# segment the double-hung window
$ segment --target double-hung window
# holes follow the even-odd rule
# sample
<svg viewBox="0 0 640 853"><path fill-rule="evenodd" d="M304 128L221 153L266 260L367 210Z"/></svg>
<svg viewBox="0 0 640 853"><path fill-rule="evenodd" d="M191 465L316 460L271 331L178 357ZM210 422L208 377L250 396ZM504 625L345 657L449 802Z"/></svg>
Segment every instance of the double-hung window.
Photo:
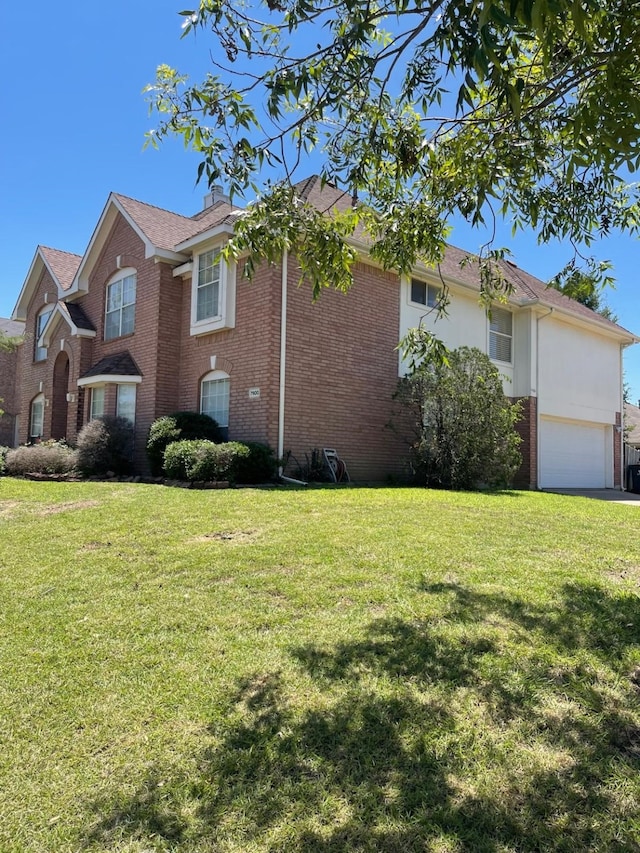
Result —
<svg viewBox="0 0 640 853"><path fill-rule="evenodd" d="M42 437L44 430L44 394L40 394L34 398L31 404L29 436L31 441Z"/></svg>
<svg viewBox="0 0 640 853"><path fill-rule="evenodd" d="M221 295L221 257L219 249L213 249L198 255L198 273L196 299L196 322L217 318L221 313L220 307Z"/></svg>
<svg viewBox="0 0 640 853"><path fill-rule="evenodd" d="M119 384L117 387L116 412L117 416L124 418L129 421L133 426L135 422L136 396L136 386L133 384Z"/></svg>
<svg viewBox="0 0 640 853"><path fill-rule="evenodd" d="M200 406L200 412L209 416L215 420L222 431L228 434L230 398L230 380L227 374L221 371L215 371L206 375L201 381Z"/></svg>
<svg viewBox="0 0 640 853"><path fill-rule="evenodd" d="M106 310L104 339L108 340L130 334L134 332L136 291L136 275L134 271L119 278L107 285L106 298Z"/></svg>
<svg viewBox="0 0 640 853"><path fill-rule="evenodd" d="M90 420L98 419L104 417L105 401L105 386L96 386L91 389Z"/></svg>
<svg viewBox="0 0 640 853"><path fill-rule="evenodd" d="M498 361L510 363L512 360L512 312L502 308L492 307L490 317L489 354L491 359Z"/></svg>

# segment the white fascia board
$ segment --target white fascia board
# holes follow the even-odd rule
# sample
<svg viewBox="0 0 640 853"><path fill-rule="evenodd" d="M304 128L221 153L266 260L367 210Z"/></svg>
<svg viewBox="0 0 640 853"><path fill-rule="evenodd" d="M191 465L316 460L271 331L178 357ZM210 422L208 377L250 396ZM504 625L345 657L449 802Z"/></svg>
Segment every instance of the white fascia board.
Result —
<svg viewBox="0 0 640 853"><path fill-rule="evenodd" d="M155 263L168 263L172 264L184 262L188 256L182 253L178 253L167 250L160 250L153 247L153 251L149 254L145 254L145 258L152 258Z"/></svg>
<svg viewBox="0 0 640 853"><path fill-rule="evenodd" d="M561 306L547 302L543 299L538 299L537 302L541 309L547 310L552 309L551 317L558 316L564 321L576 326L589 329L589 330L618 341L628 346L633 344L640 343L640 338L633 333L621 327L612 327L606 326L595 318L593 319L575 314L569 310Z"/></svg>
<svg viewBox="0 0 640 853"><path fill-rule="evenodd" d="M191 277L193 272L193 263L194 262L190 261L179 266L174 268L172 272L173 277Z"/></svg>
<svg viewBox="0 0 640 853"><path fill-rule="evenodd" d="M83 338L95 338L97 334L96 331L85 329L79 329L65 312L60 303L56 303L51 315L48 320L37 343L38 347L49 347L51 342L52 335L62 320L66 322L70 330L71 335Z"/></svg>
<svg viewBox="0 0 640 853"><path fill-rule="evenodd" d="M29 269L12 314L11 319L25 322L27 318L27 313L28 305L39 277L45 265L44 259L38 246L35 253ZM57 282L54 276L54 281Z"/></svg>
<svg viewBox="0 0 640 853"><path fill-rule="evenodd" d="M138 375L134 376L129 375L107 374L106 374L77 379L77 387L89 387L108 384L140 384L142 381L142 377Z"/></svg>
<svg viewBox="0 0 640 853"><path fill-rule="evenodd" d="M228 223L223 223L200 233L176 245L176 250L182 252L190 250L199 245L217 237L225 235L232 236L235 232L234 226Z"/></svg>

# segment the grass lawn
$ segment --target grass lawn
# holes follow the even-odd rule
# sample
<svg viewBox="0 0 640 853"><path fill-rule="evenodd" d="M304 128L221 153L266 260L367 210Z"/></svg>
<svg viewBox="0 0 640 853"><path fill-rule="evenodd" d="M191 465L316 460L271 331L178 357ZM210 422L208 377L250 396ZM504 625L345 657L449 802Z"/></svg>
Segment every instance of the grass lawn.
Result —
<svg viewBox="0 0 640 853"><path fill-rule="evenodd" d="M636 507L537 493L485 495L406 489L239 490L200 492L132 484L26 482L0 479L0 851L93 851L286 852L390 851L639 851L640 840L640 515Z"/></svg>

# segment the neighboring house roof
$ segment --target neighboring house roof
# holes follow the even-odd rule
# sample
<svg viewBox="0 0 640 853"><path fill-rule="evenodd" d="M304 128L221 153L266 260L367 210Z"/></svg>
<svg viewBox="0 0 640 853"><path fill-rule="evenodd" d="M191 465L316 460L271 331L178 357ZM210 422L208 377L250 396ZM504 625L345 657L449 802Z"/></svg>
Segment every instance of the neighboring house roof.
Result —
<svg viewBox="0 0 640 853"><path fill-rule="evenodd" d="M124 351L103 358L86 371L80 378L87 379L99 376L118 376L141 377L141 372L136 363L128 351Z"/></svg>
<svg viewBox="0 0 640 853"><path fill-rule="evenodd" d="M6 336L10 338L14 338L23 336L25 324L22 322L15 321L7 318L0 318L0 331Z"/></svg>
<svg viewBox="0 0 640 853"><path fill-rule="evenodd" d="M624 410L625 440L628 445L640 446L640 408L629 403L625 403Z"/></svg>

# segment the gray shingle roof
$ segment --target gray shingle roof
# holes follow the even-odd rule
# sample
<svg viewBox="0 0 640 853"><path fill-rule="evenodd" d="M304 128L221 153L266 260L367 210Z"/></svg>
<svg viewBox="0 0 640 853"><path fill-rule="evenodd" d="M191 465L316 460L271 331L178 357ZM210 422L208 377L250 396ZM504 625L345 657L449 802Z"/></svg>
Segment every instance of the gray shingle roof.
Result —
<svg viewBox="0 0 640 853"><path fill-rule="evenodd" d="M142 376L141 372L128 350L105 357L95 364L80 377L83 379L103 375L134 376Z"/></svg>

